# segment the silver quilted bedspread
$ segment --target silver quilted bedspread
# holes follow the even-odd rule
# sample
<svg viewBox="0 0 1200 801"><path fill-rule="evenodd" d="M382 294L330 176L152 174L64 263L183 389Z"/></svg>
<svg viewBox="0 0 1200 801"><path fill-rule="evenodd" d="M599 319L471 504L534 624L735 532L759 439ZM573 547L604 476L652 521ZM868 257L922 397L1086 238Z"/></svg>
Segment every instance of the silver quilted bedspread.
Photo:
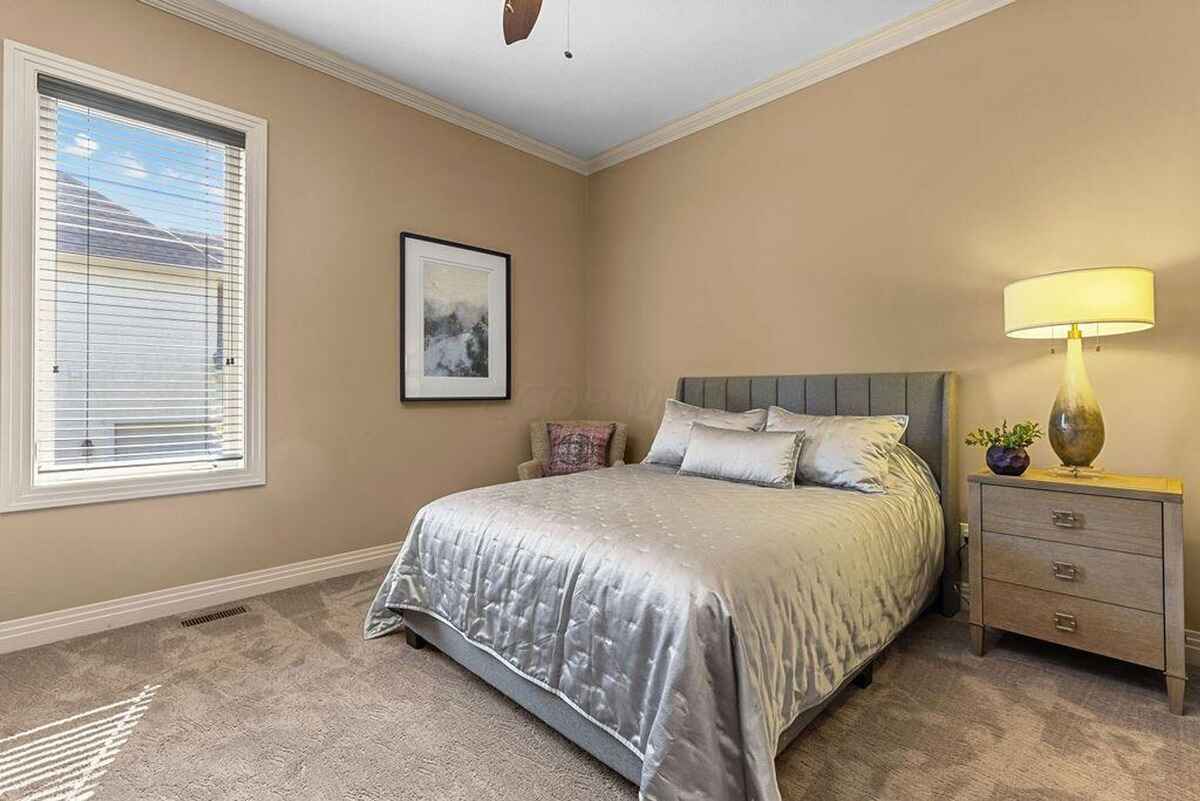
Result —
<svg viewBox="0 0 1200 801"><path fill-rule="evenodd" d="M676 474L671 468L635 465L471 490L436 500L418 512L402 550L386 577L364 623L367 638L399 629L402 609L421 610L443 621L529 679L567 701L642 758L641 798L779 801L774 765L778 737L795 718L830 695L855 668L874 655L916 616L936 585L942 565L942 515L932 478L917 457L901 447L894 456L886 495L807 486L792 490L768 489Z"/></svg>

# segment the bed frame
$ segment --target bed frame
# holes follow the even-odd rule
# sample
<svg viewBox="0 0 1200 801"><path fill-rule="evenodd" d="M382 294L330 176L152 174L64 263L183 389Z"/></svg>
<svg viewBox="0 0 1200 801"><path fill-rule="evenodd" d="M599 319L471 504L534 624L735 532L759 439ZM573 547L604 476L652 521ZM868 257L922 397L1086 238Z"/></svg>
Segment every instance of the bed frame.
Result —
<svg viewBox="0 0 1200 801"><path fill-rule="evenodd" d="M945 524L945 558L939 593L933 601L947 617L957 613L960 606L956 447L956 375L948 372L732 377L686 377L678 380L676 398L693 405L737 412L776 405L795 412L819 415L908 414L910 421L903 441L927 462L939 485ZM522 677L503 662L469 643L461 634L429 615L405 610L406 640L415 649L431 644L630 781L639 785L642 759L608 732L585 718L561 698ZM777 754L785 748L852 683L861 688L870 686L874 657L854 671L826 701L802 715L780 737Z"/></svg>

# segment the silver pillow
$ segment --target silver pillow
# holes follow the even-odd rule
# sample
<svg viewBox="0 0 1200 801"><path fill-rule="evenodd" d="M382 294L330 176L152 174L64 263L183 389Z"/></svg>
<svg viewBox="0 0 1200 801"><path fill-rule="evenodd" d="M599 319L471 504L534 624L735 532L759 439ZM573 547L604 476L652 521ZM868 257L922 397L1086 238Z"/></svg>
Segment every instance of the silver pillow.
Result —
<svg viewBox="0 0 1200 801"><path fill-rule="evenodd" d="M695 423L692 427L686 453L679 471L681 475L699 476L767 487L794 488L797 461L804 436L803 432L768 432L731 430Z"/></svg>
<svg viewBox="0 0 1200 801"><path fill-rule="evenodd" d="M651 448L644 461L648 463L662 464L677 467L682 463L687 448L692 424L699 423L718 428L747 431L761 431L766 423L767 411L760 409L737 413L714 409L707 409L668 399L665 405L664 414Z"/></svg>
<svg viewBox="0 0 1200 801"><path fill-rule="evenodd" d="M885 493L890 455L906 430L909 419L907 415L863 416L822 416L799 414L773 406L768 411L767 431L802 431L805 435L798 463L797 478L805 482L853 489L873 493Z"/></svg>

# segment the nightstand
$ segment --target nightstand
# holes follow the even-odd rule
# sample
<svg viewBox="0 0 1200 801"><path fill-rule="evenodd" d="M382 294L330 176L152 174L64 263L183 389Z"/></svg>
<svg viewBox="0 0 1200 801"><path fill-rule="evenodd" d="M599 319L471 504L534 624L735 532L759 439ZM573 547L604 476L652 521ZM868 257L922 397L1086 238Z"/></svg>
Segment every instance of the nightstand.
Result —
<svg viewBox="0 0 1200 801"><path fill-rule="evenodd" d="M1170 711L1182 715L1186 679L1184 633L1182 481L1171 478L1106 474L1093 478L1066 478L1044 470L1030 469L1021 477L1000 476L985 471L968 476L970 625L973 648L981 657L985 649L985 627L1014 632L1149 667L1165 674Z"/></svg>

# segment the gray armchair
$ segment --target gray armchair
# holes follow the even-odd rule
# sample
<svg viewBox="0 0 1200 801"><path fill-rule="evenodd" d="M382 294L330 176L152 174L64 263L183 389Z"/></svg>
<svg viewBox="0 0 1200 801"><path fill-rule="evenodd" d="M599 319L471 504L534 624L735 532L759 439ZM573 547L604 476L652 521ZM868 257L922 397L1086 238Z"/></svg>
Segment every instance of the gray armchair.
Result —
<svg viewBox="0 0 1200 801"><path fill-rule="evenodd" d="M623 465L627 439L627 424L613 421L579 420L565 420L561 421L535 420L530 425L532 459L520 464L517 469L519 481L544 477L546 464L549 458L550 445L547 424L551 422L585 425L592 424L606 425L612 423L614 428L607 455L607 462L609 467Z"/></svg>

